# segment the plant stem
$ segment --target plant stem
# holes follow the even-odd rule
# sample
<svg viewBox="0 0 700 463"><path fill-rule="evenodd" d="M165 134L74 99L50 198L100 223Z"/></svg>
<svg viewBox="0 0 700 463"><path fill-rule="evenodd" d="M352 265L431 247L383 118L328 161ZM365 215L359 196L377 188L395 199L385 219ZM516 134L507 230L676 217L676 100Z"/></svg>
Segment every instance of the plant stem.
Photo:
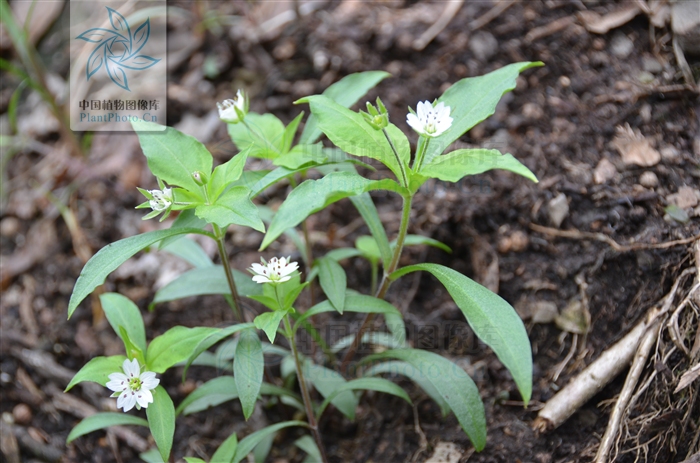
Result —
<svg viewBox="0 0 700 463"><path fill-rule="evenodd" d="M414 161L413 170L415 172L419 172L422 165L423 159L427 150L430 139L429 137L425 137L424 142L420 145L419 150Z"/></svg>
<svg viewBox="0 0 700 463"><path fill-rule="evenodd" d="M380 287L375 296L380 299L384 299L391 283L388 277L397 269L408 228L412 203L412 196L404 196L401 221L395 249L389 267L385 269ZM358 331L352 344L343 359L341 365L341 372L345 374L348 364L354 355L361 342L362 336L374 318L374 313L368 313Z"/></svg>
<svg viewBox="0 0 700 463"><path fill-rule="evenodd" d="M397 151L385 128L382 131L390 146L394 154L401 171L403 186L407 189L409 185L407 177L403 163L401 160Z"/></svg>
<svg viewBox="0 0 700 463"><path fill-rule="evenodd" d="M299 356L295 340L295 335L289 320L289 314L284 319L287 336L291 345L295 362L297 377L300 387L309 425L321 456L323 463L328 463L328 461L318 427L318 423L314 413L308 387L303 375L303 368Z"/></svg>
<svg viewBox="0 0 700 463"><path fill-rule="evenodd" d="M241 307L240 298L238 293L236 287L229 260L226 252L224 238L225 238L225 234L217 224L212 224L215 233L218 250L223 265L233 301L233 306L234 318L239 322L243 322L241 311Z"/></svg>

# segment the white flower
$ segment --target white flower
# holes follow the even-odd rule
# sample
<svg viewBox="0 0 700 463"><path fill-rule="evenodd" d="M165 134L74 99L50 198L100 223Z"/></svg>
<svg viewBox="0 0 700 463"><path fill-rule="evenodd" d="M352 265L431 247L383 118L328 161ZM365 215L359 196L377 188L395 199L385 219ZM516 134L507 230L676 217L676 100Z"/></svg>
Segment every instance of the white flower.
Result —
<svg viewBox="0 0 700 463"><path fill-rule="evenodd" d="M147 408L149 403L153 403L153 396L150 390L155 388L159 385L159 380L154 372L147 372L140 373L140 366L136 359L131 360L125 359L122 366L124 373L113 373L109 375L110 382L107 382L106 387L115 392L110 397L118 397L117 402L117 408L123 408L124 413L136 406L139 410L141 407Z"/></svg>
<svg viewBox="0 0 700 463"><path fill-rule="evenodd" d="M152 210L157 212L161 212L166 210L172 205L173 201L172 191L171 188L165 188L162 190L148 190L148 193L150 193L153 199L149 200L149 204Z"/></svg>
<svg viewBox="0 0 700 463"><path fill-rule="evenodd" d="M235 124L241 121L248 111L248 102L245 93L239 89L235 99L229 99L225 100L221 103L217 103L220 119L225 122Z"/></svg>
<svg viewBox="0 0 700 463"><path fill-rule="evenodd" d="M291 262L289 257L285 258L283 257L279 259L275 257L268 263L261 257L261 264L253 263L249 271L254 274L253 281L260 283L280 283L285 282L291 279L291 274L298 269L298 262Z"/></svg>
<svg viewBox="0 0 700 463"><path fill-rule="evenodd" d="M441 102L434 107L429 101L418 102L416 114L409 108L410 112L407 116L407 123L417 132L422 135L430 137L437 137L443 133L451 127L453 120L450 116L450 107Z"/></svg>

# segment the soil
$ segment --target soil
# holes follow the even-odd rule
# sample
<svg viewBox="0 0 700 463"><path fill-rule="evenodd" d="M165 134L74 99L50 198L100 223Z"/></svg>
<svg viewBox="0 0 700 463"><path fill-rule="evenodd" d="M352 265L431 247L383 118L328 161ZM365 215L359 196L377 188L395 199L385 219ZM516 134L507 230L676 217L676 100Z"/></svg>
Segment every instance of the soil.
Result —
<svg viewBox="0 0 700 463"><path fill-rule="evenodd" d="M554 463L590 461L607 426L610 408L624 381L624 372L554 432L539 434L531 428L539 407L658 304L685 268L693 266L690 243L619 251L599 237L605 235L621 245L636 243L655 244L690 238L700 233L697 204L700 149L700 107L696 88L685 86L672 51L669 26L653 29L644 13L604 34L589 33L577 15L586 9L604 16L626 4L571 1L516 2L477 29L476 24L495 4L467 2L423 50L413 49L414 41L436 21L448 3L393 0L375 3L313 2L315 11L275 29L253 28L289 8L290 2L173 3L186 13L170 19L172 53L167 122L202 139L220 162L236 152L215 113L215 102L231 97L236 87L248 88L253 112L273 112L286 123L299 113L295 99L318 92L348 73L381 68L393 74L368 94L370 101L380 94L395 124L410 134L403 116L408 106L438 97L451 83L519 61L543 61L546 66L525 71L513 92L505 96L493 116L460 139L462 146L484 146L512 153L539 177L538 185L508 172L494 171L453 184L428 182L416 198L410 233L430 236L452 247L452 254L416 246L405 253L402 264L424 261L450 266L495 290L518 309L529 332L535 362L533 402L525 409L508 373L489 349L475 340L462 315L438 281L426 274L405 277L392 286L387 299L404 311L411 344L436 351L465 367L477 384L487 409L488 444L477 454L452 415L442 418L438 406L408 381L397 378L414 399L415 409L397 398L381 394L365 394L353 423L332 409L320 423L332 462L426 461L444 442L455 443L455 458L429 461ZM3 162L6 177L0 226L3 263L1 317L0 410L3 414L2 452L7 461L134 462L149 433L139 428L130 442L97 431L65 446L66 435L80 421L80 406L109 408L106 390L78 386L62 399L67 379L93 356L121 354L119 341L106 323L94 323L88 299L67 322L66 304L83 264L81 253L159 226L132 209L140 202L135 186L154 185L134 136L111 133L93 134L87 159L71 159L55 125L44 121L25 133L39 142ZM146 308L168 271L180 273L187 268L173 258L150 254L133 259L109 278L104 289L127 295L143 309L149 338L177 325L220 325L233 322L225 301L213 296L161 304L151 313ZM650 392L633 411L613 462L681 462L698 449L699 401L659 403ZM294 417L292 409L265 403L246 424L237 401L177 420L174 457L209 455L234 430L240 437L269 423ZM368 233L350 202L340 201L309 220L315 255L353 243L357 236ZM616 144L626 123L661 159L646 166L626 162ZM691 361L678 351L647 367L644 374L663 370L650 391L671 390ZM234 228L229 237L232 263L241 270L257 259L261 235ZM177 405L197 384L221 373L195 366L182 384L178 368L160 378ZM301 462L304 454L292 445L301 430L279 432L267 462ZM51 72L65 79L67 70L50 58L65 49L60 29L54 26L37 46ZM400 199L389 195L373 195L391 237L398 227ZM343 262L351 287L367 292L370 266L357 259ZM575 308L581 333L547 317L544 308ZM41 120L42 106L25 92L20 102L20 120ZM7 77L1 87L3 120L17 82ZM651 412L667 420L642 428L635 419ZM293 246L282 238L269 252L295 255ZM286 191L282 188L268 193L269 205L279 204ZM70 207L63 220L48 192ZM678 204L678 193L691 195L689 202ZM671 344L664 331L658 349ZM575 232L568 237L556 236L561 229ZM354 330L361 320L346 316ZM667 207L679 204L683 217ZM691 323L688 340L697 334Z"/></svg>

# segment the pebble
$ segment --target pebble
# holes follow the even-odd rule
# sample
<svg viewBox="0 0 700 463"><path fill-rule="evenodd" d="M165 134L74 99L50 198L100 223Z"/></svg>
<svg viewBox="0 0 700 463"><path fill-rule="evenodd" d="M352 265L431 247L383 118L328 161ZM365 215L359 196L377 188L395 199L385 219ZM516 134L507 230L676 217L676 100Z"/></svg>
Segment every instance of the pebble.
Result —
<svg viewBox="0 0 700 463"><path fill-rule="evenodd" d="M616 33L613 37L610 45L612 54L619 58L626 58L631 54L634 49L634 43L625 35L621 33Z"/></svg>
<svg viewBox="0 0 700 463"><path fill-rule="evenodd" d="M32 412L30 407L24 403L20 403L13 408L12 413L15 422L21 425L25 425L30 423L32 418Z"/></svg>
<svg viewBox="0 0 700 463"><path fill-rule="evenodd" d="M497 244L497 251L503 254L510 252L522 252L529 246L529 238L527 234L519 230L515 230L511 235L500 237Z"/></svg>
<svg viewBox="0 0 700 463"><path fill-rule="evenodd" d="M15 217L8 216L0 221L0 235L7 237L11 237L15 235L20 231L21 225L20 220Z"/></svg>
<svg viewBox="0 0 700 463"><path fill-rule="evenodd" d="M596 184L603 184L612 179L617 175L617 170L614 164L606 158L602 158L596 167L594 171L594 180Z"/></svg>
<svg viewBox="0 0 700 463"><path fill-rule="evenodd" d="M652 57L648 56L642 56L642 66L644 71L652 73L657 73L662 72L663 68L661 64L658 60Z"/></svg>
<svg viewBox="0 0 700 463"><path fill-rule="evenodd" d="M654 172L650 171L646 171L641 174L639 181L641 185L647 188L653 188L658 186L659 181L657 176Z"/></svg>
<svg viewBox="0 0 700 463"><path fill-rule="evenodd" d="M569 211L569 207L567 197L563 192L556 196L556 197L549 201L547 208L548 213L550 222L555 228L559 228L564 219L568 216Z"/></svg>
<svg viewBox="0 0 700 463"><path fill-rule="evenodd" d="M472 36L469 42L469 48L478 60L484 62L494 56L498 51L498 41L493 35L487 32L478 32Z"/></svg>

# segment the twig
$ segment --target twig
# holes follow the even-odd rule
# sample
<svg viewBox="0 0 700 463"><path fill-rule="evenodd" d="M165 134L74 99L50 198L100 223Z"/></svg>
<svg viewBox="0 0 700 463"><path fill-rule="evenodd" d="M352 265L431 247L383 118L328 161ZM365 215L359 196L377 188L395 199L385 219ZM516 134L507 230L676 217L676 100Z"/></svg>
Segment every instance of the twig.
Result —
<svg viewBox="0 0 700 463"><path fill-rule="evenodd" d="M639 323L624 337L604 352L592 363L547 402L545 406L539 413L532 427L539 432L546 432L557 428L591 398L620 373L631 360L642 336L648 327L650 322L648 317Z"/></svg>
<svg viewBox="0 0 700 463"><path fill-rule="evenodd" d="M515 3L515 0L501 0L493 7L487 12L475 20L470 23L469 26L472 31L475 31L483 27L499 16Z"/></svg>
<svg viewBox="0 0 700 463"><path fill-rule="evenodd" d="M654 244L636 243L629 245L621 245L608 236L602 233L583 232L578 230L560 230L531 223L529 226L534 231L555 236L573 239L590 239L607 243L617 252L627 252L636 250L651 249L665 249L676 246L688 244L700 240L700 234L694 236L689 238Z"/></svg>
<svg viewBox="0 0 700 463"><path fill-rule="evenodd" d="M413 49L419 51L423 50L449 23L463 4L464 0L453 0L446 3L445 7L435 23L428 29L417 39L412 44Z"/></svg>
<svg viewBox="0 0 700 463"><path fill-rule="evenodd" d="M627 410L627 407L639 380L642 372L647 362L649 354L656 341L661 325L660 321L658 317L644 334L634 357L633 363L622 390L611 414L609 422L597 452L594 463L607 463L610 450L618 436L619 428L623 418Z"/></svg>

